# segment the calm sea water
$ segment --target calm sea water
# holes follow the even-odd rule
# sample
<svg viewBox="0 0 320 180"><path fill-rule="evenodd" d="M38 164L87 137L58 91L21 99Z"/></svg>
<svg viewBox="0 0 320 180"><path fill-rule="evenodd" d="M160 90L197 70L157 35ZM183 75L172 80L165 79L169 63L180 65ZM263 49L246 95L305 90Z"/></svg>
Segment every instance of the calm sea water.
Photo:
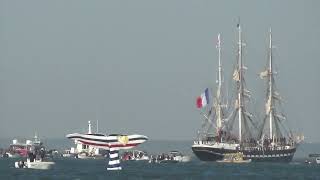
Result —
<svg viewBox="0 0 320 180"><path fill-rule="evenodd" d="M97 160L65 159L59 158L53 159L56 163L53 169L49 170L15 169L14 162L18 159L10 159L0 158L0 180L74 180L131 179L320 179L320 165L312 164L305 164L304 161L309 153L320 153L320 144L302 144L299 148L292 162L288 164L274 163L260 163L238 164L224 164L212 162L202 162L193 156L190 147L191 141L149 141L138 148L147 151L151 154L161 152L166 152L172 150L179 150L184 153L192 156L192 161L187 163L167 164L150 164L146 162L126 162L122 163L123 170L114 172L112 171L106 171L106 160L101 159ZM70 142L63 140L56 140L52 145L48 139L47 144L53 148L67 148Z"/></svg>

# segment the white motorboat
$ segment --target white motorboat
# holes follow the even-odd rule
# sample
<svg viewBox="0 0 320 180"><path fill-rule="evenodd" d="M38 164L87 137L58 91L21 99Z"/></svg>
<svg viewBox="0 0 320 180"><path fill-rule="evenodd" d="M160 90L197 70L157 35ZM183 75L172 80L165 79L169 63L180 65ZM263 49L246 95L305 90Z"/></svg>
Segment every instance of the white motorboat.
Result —
<svg viewBox="0 0 320 180"><path fill-rule="evenodd" d="M172 151L168 154L171 154L173 157L173 159L179 162L189 162L191 160L190 156L183 155L183 154L177 151Z"/></svg>
<svg viewBox="0 0 320 180"><path fill-rule="evenodd" d="M309 158L315 158L316 163L319 164L320 164L320 154L316 153L318 154L309 154ZM311 161L307 160L306 159L305 163L310 162L311 165Z"/></svg>
<svg viewBox="0 0 320 180"><path fill-rule="evenodd" d="M32 162L31 162L29 158L28 158L26 162L22 161L19 161L15 162L15 168L24 168L35 169L39 169L44 170L51 169L52 167L55 163L56 162L52 162L46 161L36 160Z"/></svg>
<svg viewBox="0 0 320 180"><path fill-rule="evenodd" d="M65 150L63 154L60 155L63 157L75 157L75 154L70 151L72 150Z"/></svg>
<svg viewBox="0 0 320 180"><path fill-rule="evenodd" d="M15 162L15 168L25 168L36 169L40 169L44 170L52 168L52 167L55 163L54 162L46 161L46 148L44 147L42 142L35 136L34 141L28 144L31 144L26 154L27 158L25 162L23 161L19 161Z"/></svg>

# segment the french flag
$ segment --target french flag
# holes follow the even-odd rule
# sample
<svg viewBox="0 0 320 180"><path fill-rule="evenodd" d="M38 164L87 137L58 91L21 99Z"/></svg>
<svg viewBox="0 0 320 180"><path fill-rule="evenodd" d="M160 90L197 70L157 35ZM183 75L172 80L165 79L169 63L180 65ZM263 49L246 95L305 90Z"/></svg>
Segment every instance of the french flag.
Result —
<svg viewBox="0 0 320 180"><path fill-rule="evenodd" d="M197 107L198 108L202 108L206 106L209 102L209 90L210 89L206 88L204 93L202 93L199 97L198 96L196 101Z"/></svg>

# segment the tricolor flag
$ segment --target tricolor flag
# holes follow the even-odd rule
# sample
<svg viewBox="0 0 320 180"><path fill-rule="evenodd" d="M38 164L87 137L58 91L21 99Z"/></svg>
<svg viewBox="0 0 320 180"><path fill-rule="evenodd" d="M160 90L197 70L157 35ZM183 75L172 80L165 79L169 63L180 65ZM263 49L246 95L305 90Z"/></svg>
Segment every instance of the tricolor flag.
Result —
<svg viewBox="0 0 320 180"><path fill-rule="evenodd" d="M202 108L206 106L208 103L209 105L209 90L210 89L206 88L204 93L202 93L198 98L197 96L196 105L197 103L197 108Z"/></svg>

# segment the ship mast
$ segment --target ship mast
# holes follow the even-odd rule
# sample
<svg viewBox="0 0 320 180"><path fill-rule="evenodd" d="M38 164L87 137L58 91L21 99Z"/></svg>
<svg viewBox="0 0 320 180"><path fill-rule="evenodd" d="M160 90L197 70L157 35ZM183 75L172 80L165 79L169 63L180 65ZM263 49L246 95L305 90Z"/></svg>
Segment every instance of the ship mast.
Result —
<svg viewBox="0 0 320 180"><path fill-rule="evenodd" d="M273 64L273 57L272 50L273 52L272 37L272 32L270 27L269 34L269 48L267 66L266 70L260 73L260 78L262 79L267 78L267 89L265 109L266 113L265 119L263 123L261 134L262 136L264 125L269 119L269 123L267 126L269 130L268 134L270 139L274 139L274 136L282 136L281 131L279 124L281 124L281 120L282 120L286 119L284 115L279 113L277 110L277 103L280 105L281 98L279 94L279 93L276 92L275 86Z"/></svg>
<svg viewBox="0 0 320 180"><path fill-rule="evenodd" d="M239 108L238 111L239 129L239 141L241 144L242 138L242 121L243 111L242 107L243 103L242 101L243 101L242 95L243 97L243 87L242 78L243 74L242 68L243 70L242 57L242 47L241 28L240 23L237 25L238 29L238 36L239 40L238 41L238 75L239 80L238 95L238 104Z"/></svg>
<svg viewBox="0 0 320 180"><path fill-rule="evenodd" d="M270 27L269 36L269 74L268 72L269 80L269 91L268 104L270 109L269 112L269 137L272 138L273 138L273 101L272 103L273 95L273 77L272 60L272 34L271 29Z"/></svg>
<svg viewBox="0 0 320 180"><path fill-rule="evenodd" d="M218 42L217 46L218 52L218 61L219 65L218 70L218 81L217 98L217 104L216 108L217 112L217 116L216 123L217 131L221 131L220 130L222 126L222 112L221 97L222 79L222 72L221 55L221 45L220 34L218 34Z"/></svg>

